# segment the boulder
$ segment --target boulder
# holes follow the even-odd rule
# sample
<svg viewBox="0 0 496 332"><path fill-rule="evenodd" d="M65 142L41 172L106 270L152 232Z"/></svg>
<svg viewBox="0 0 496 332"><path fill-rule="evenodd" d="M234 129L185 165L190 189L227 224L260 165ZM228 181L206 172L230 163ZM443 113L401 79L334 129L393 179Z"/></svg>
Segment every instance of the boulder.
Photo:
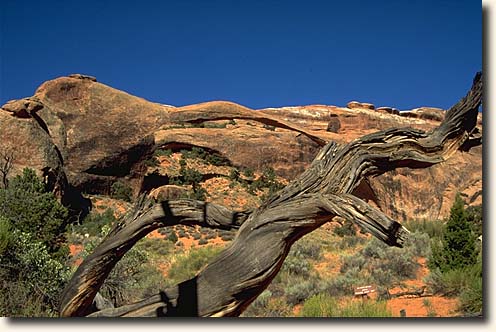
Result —
<svg viewBox="0 0 496 332"><path fill-rule="evenodd" d="M33 113L35 113L44 107L42 103L35 98L25 98L18 100L13 100L9 101L1 107L4 110L11 113L12 116L25 119L27 118L31 118Z"/></svg>
<svg viewBox="0 0 496 332"><path fill-rule="evenodd" d="M341 127L341 124L339 119L336 114L332 114L331 113L329 122L328 122L326 131L336 133L338 133Z"/></svg>
<svg viewBox="0 0 496 332"><path fill-rule="evenodd" d="M370 103L366 103L355 101L349 101L351 102L347 103L347 107L350 109L361 109L374 110L375 108L375 106L374 105Z"/></svg>
<svg viewBox="0 0 496 332"><path fill-rule="evenodd" d="M376 111L380 113L390 114L399 115L400 113L398 109L391 107L379 107L375 109L377 110Z"/></svg>

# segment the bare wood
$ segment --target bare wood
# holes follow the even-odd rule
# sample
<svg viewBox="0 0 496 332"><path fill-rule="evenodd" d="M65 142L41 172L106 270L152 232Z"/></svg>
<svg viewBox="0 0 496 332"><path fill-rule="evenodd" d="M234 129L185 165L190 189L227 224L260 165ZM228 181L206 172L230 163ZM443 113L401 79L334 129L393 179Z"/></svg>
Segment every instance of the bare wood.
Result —
<svg viewBox="0 0 496 332"><path fill-rule="evenodd" d="M378 175L399 167L427 167L444 161L459 149L466 149L476 124L477 111L482 97L482 75L478 73L469 94L448 111L445 119L437 129L429 133L409 128L395 128L368 135L342 146L332 142L324 146L309 168L287 186L267 200L257 210L237 214L219 206L190 200L165 201L158 204L147 203L139 207L134 215L113 230L109 235L79 267L64 293L60 312L61 316L79 316L88 315L91 302L108 274L122 256L141 238L154 229L179 223L208 225L212 227L240 228L233 241L217 258L194 277L143 301L117 308L110 308L93 313L89 316L238 316L270 283L280 269L292 244L304 235L316 229L336 216L352 220L389 245L401 246L408 232L398 223L353 195L353 191L364 178Z"/></svg>

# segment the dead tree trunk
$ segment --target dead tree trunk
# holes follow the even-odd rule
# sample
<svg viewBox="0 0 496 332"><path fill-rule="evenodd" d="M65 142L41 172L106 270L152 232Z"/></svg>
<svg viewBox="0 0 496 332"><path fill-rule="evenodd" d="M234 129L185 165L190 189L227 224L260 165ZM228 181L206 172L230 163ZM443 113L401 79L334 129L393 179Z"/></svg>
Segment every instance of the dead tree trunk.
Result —
<svg viewBox="0 0 496 332"><path fill-rule="evenodd" d="M307 170L283 189L271 197L256 210L237 213L218 205L189 200L178 200L155 203L145 199L138 205L135 214L117 226L79 267L64 292L60 309L60 316L96 316L100 317L135 316L238 316L270 283L280 269L293 243L304 235L316 229L336 216L351 220L387 244L400 247L409 232L398 223L352 194L353 190L367 177L379 175L399 167L424 168L444 161L459 149L467 149L475 144L480 144L480 138L472 137L482 96L482 74L478 73L468 94L448 111L444 120L438 128L429 133L409 128L394 128L368 135L342 146L332 142L324 146ZM226 229L239 228L235 239L220 255L193 278L168 289L157 290L157 294L137 303L90 313L89 309L96 294L111 270L119 260L136 242L154 229L176 224L195 225Z"/></svg>

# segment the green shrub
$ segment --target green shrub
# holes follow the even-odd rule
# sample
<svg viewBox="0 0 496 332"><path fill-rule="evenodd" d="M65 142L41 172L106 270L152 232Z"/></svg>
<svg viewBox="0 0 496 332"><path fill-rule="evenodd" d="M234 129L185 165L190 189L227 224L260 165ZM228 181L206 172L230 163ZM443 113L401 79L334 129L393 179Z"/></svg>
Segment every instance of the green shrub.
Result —
<svg viewBox="0 0 496 332"><path fill-rule="evenodd" d="M31 234L35 241L40 241L46 245L49 253L54 254L62 249L60 254L61 258L67 250L64 247L65 238L64 234L68 223L68 210L58 202L53 193L47 191L45 184L36 176L34 170L26 168L23 171L22 175L18 175L9 182L9 186L5 189L0 189L0 215L10 221L12 227L23 232Z"/></svg>
<svg viewBox="0 0 496 332"><path fill-rule="evenodd" d="M431 238L442 238L444 234L445 229L445 225L443 221L437 220L424 220L420 221L411 221L404 223L404 226L413 233L423 233L427 234Z"/></svg>
<svg viewBox="0 0 496 332"><path fill-rule="evenodd" d="M198 243L200 245L204 245L208 244L208 240L204 238L201 238Z"/></svg>
<svg viewBox="0 0 496 332"><path fill-rule="evenodd" d="M167 156L167 157L171 156L173 152L172 151L171 149L165 149L167 150L162 149L158 149L154 151L154 156L158 157L161 156Z"/></svg>
<svg viewBox="0 0 496 332"><path fill-rule="evenodd" d="M147 238L145 237L139 241L135 246L139 248L147 253L151 255L160 256L165 256L173 252L173 244L169 241L164 241L158 238Z"/></svg>
<svg viewBox="0 0 496 332"><path fill-rule="evenodd" d="M12 240L13 236L12 232L13 228L8 219L0 215L0 256L2 256L5 250L8 248L9 244Z"/></svg>
<svg viewBox="0 0 496 332"><path fill-rule="evenodd" d="M296 256L300 256L305 259L310 259L317 260L321 259L321 245L307 237L303 237L303 238L296 242L291 248L290 254L294 254Z"/></svg>
<svg viewBox="0 0 496 332"><path fill-rule="evenodd" d="M178 235L177 237L176 232L171 232L167 238L170 242L175 243L178 241Z"/></svg>
<svg viewBox="0 0 496 332"><path fill-rule="evenodd" d="M482 261L480 260L479 262L472 266L465 268L465 273L467 276L466 282L464 286L461 290L460 297L460 309L466 314L472 315L475 314L481 314L483 309L483 279L482 275L483 271L482 266Z"/></svg>
<svg viewBox="0 0 496 332"><path fill-rule="evenodd" d="M229 178L232 182L239 182L240 180L240 173L236 168L232 168L230 171Z"/></svg>
<svg viewBox="0 0 496 332"><path fill-rule="evenodd" d="M333 233L338 236L340 237L351 236L355 237L357 232L356 231L354 224L350 221L349 220L345 220L342 225L338 226L339 227L334 228Z"/></svg>
<svg viewBox="0 0 496 332"><path fill-rule="evenodd" d="M477 254L476 237L472 231L472 227L468 221L464 207L464 203L460 195L457 194L455 201L450 211L450 216L446 225L446 230L443 237L442 246L433 248L431 266L439 268L442 272L446 272L450 270L461 268L475 264L477 259Z"/></svg>
<svg viewBox="0 0 496 332"><path fill-rule="evenodd" d="M234 239L235 235L231 233L227 233L229 234L225 234L221 235L221 239L224 241L230 241Z"/></svg>
<svg viewBox="0 0 496 332"><path fill-rule="evenodd" d="M111 226L117 222L113 211L109 208L102 213L92 212L87 215L79 225L72 226L73 232L83 235L87 234L93 237L100 235L104 226Z"/></svg>
<svg viewBox="0 0 496 332"><path fill-rule="evenodd" d="M271 131L275 131L276 127L272 125L269 125L265 124L264 123L263 128Z"/></svg>
<svg viewBox="0 0 496 332"><path fill-rule="evenodd" d="M111 190L111 197L116 199L120 199L129 202L133 201L132 200L132 194L133 196L132 188L128 185L123 182L119 181L112 183Z"/></svg>
<svg viewBox="0 0 496 332"><path fill-rule="evenodd" d="M160 165L160 163L158 159L154 156L153 156L143 162L146 167L156 167Z"/></svg>
<svg viewBox="0 0 496 332"><path fill-rule="evenodd" d="M355 318L362 317L366 318L377 317L392 317L392 313L387 309L386 302L378 301L379 302L369 301L353 301L344 306L339 304L335 298L326 294L319 294L314 296L313 296L306 301L302 307L300 315L304 317L332 317Z"/></svg>
<svg viewBox="0 0 496 332"><path fill-rule="evenodd" d="M217 237L217 234L214 232L209 233L211 232L207 233L205 236L205 239L213 239Z"/></svg>
<svg viewBox="0 0 496 332"><path fill-rule="evenodd" d="M243 172L243 174L246 178L250 179L254 177L254 173L253 169L249 168L245 168Z"/></svg>
<svg viewBox="0 0 496 332"><path fill-rule="evenodd" d="M365 238L357 236L344 236L339 242L337 247L342 250L345 249L350 248L354 248L366 242L367 241Z"/></svg>
<svg viewBox="0 0 496 332"><path fill-rule="evenodd" d="M244 318L245 317L267 317L265 316L269 302L273 295L271 291L266 289L257 297L243 313Z"/></svg>
<svg viewBox="0 0 496 332"><path fill-rule="evenodd" d="M219 247L205 246L206 247L201 247L190 250L189 253L182 255L178 256L176 261L172 265L169 272L169 278L177 282L181 282L187 280L191 278L197 273L216 256L223 249Z"/></svg>
<svg viewBox="0 0 496 332"><path fill-rule="evenodd" d="M481 235L482 235L482 230L483 226L482 222L483 212L482 205L477 205L479 206L470 206L466 208L466 212L467 220L471 226L472 231L475 235L477 237Z"/></svg>
<svg viewBox="0 0 496 332"><path fill-rule="evenodd" d="M302 308L300 312L300 316L305 317L336 317L338 310L339 304L335 298L326 294L316 294L305 301Z"/></svg>
<svg viewBox="0 0 496 332"><path fill-rule="evenodd" d="M61 294L70 274L69 268L51 256L46 245L28 233L22 232L9 226L5 226L6 221L4 217L1 222L3 224L2 229L12 229L4 252L0 257L0 316L29 317L39 317L56 316Z"/></svg>
<svg viewBox="0 0 496 332"><path fill-rule="evenodd" d="M293 274L301 276L309 276L313 268L309 262L300 255L288 255L282 266L282 270L287 272Z"/></svg>
<svg viewBox="0 0 496 332"><path fill-rule="evenodd" d="M157 290L168 286L169 284L164 279L161 273L153 266L149 264L149 256L144 249L145 245L143 241L140 241L123 256L117 263L105 280L100 290L103 297L109 300L116 306L120 306L134 302L151 295L155 294ZM92 240L86 244L83 254L85 257L93 251L102 238L106 236L111 230L111 226L104 226L99 237Z"/></svg>
<svg viewBox="0 0 496 332"><path fill-rule="evenodd" d="M344 317L349 318L362 317L366 318L379 317L392 317L392 313L387 309L386 301L380 301L376 302L372 301L353 301L347 305L342 308L339 312L337 317Z"/></svg>
<svg viewBox="0 0 496 332"><path fill-rule="evenodd" d="M291 280L293 282L284 288L284 292L288 303L294 305L302 302L313 295L323 290L323 286L317 278L296 278Z"/></svg>

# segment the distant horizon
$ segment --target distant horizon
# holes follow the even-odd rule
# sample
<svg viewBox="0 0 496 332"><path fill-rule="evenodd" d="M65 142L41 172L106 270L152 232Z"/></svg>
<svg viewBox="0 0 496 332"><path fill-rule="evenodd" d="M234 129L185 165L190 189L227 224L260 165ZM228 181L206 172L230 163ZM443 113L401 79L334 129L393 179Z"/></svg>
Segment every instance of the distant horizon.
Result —
<svg viewBox="0 0 496 332"><path fill-rule="evenodd" d="M33 95L36 88L45 81L74 73L95 76L99 82L156 103L184 106L214 100L227 100L255 109L316 104L342 106L353 100L405 110L421 107L449 108L466 94L476 72L482 70L482 4L471 0L450 1L408 0L357 1L333 1L315 0L288 2L253 0L248 2L220 0L204 1L193 0L156 2L76 1L22 1L4 0L0 5L1 36L0 103Z"/></svg>
<svg viewBox="0 0 496 332"><path fill-rule="evenodd" d="M409 111L424 107L429 108L437 108L446 111L452 106L465 96L465 94L462 95L447 108L443 108L427 105L420 105L405 109L401 109L393 105L376 105L365 100L350 100L343 104L336 104L338 103L330 104L315 103L303 104L297 104L273 106L267 106L259 108L253 108L247 105L238 102L234 100L218 99L212 99L188 104L176 105L148 99L138 95L135 95L127 91L119 89L103 82L99 81L97 76L85 73L71 73L69 74L60 76L49 79L41 83L40 86L45 82L63 77L69 77L69 75L78 74L94 77L96 78L97 82L118 90L138 98L142 98L149 102L157 104L179 108L192 105L211 102L231 102L253 110L260 110L274 108L301 107L316 106L335 107L346 108L348 103L352 102L367 103L373 104L375 108L382 107L389 107L398 109L398 111L403 112ZM34 95L36 91L36 88L31 95L9 100L2 103L2 105L9 101L21 99L30 97ZM480 108L479 112L482 112ZM469 89L468 87L466 93Z"/></svg>

